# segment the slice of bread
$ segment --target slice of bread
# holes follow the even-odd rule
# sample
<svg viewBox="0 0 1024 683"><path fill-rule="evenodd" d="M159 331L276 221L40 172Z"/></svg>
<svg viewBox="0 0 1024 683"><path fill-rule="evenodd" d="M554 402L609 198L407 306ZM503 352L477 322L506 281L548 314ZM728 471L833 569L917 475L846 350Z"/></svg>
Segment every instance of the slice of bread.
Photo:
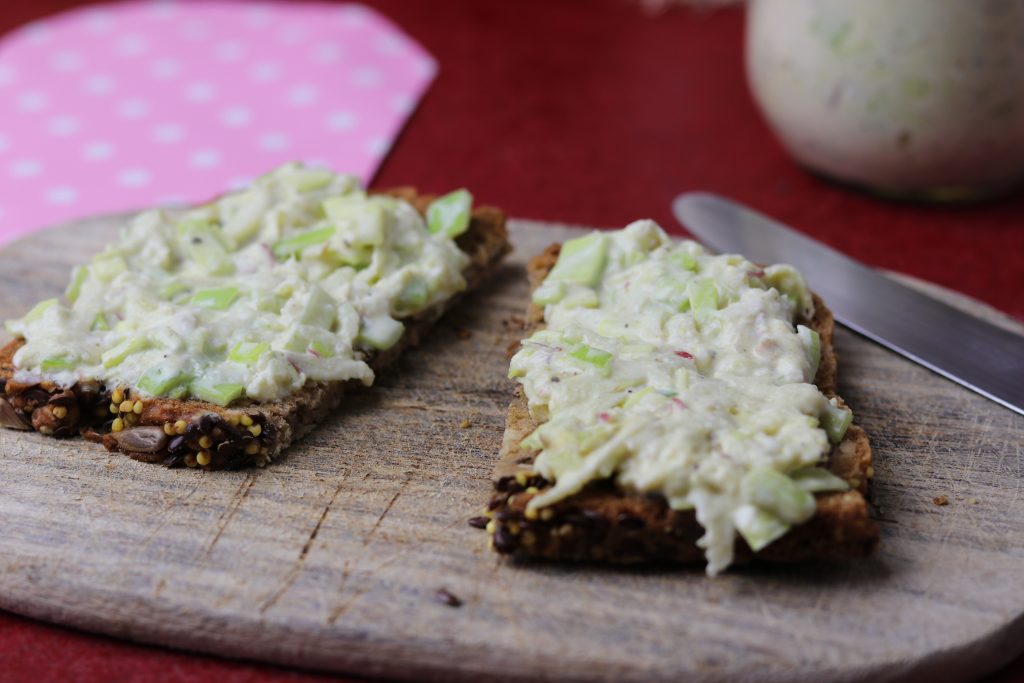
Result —
<svg viewBox="0 0 1024 683"><path fill-rule="evenodd" d="M518 386L508 412L500 459L494 474L494 493L486 511L493 547L498 553L524 558L622 563L655 562L697 563L705 560L697 541L704 533L693 511L673 511L662 496L625 493L615 488L610 479L592 484L579 493L542 510L534 520L526 517L526 505L534 495L552 485L533 472L532 465L538 452L520 450L520 442L538 426L530 416L522 388ZM751 560L792 561L820 558L846 558L867 555L878 543L878 527L870 516L865 495L873 474L868 436L859 426L851 426L840 444L832 449L827 468L850 484L849 491L816 494L816 514L755 554L741 538L735 542L735 563ZM801 322L820 333L822 358L814 383L829 397L835 396L837 363L833 345L834 318L821 300L816 295L814 319ZM537 288L557 261L560 245L555 244L527 265L531 289ZM544 310L531 302L526 313L524 338L544 326Z"/></svg>
<svg viewBox="0 0 1024 683"><path fill-rule="evenodd" d="M0 350L0 426L33 431L57 437L83 436L139 460L173 466L202 467L206 469L232 469L266 464L324 420L340 404L346 392L362 384L357 380L333 382L308 382L301 390L281 401L238 403L224 408L201 401L148 397L123 387L107 387L96 381L82 381L72 387L59 387L50 382L26 385L14 381L13 355L24 341L16 339ZM470 226L455 242L470 259L464 273L468 290L477 287L493 270L495 266L510 250L503 212L491 207L474 208ZM387 351L363 356L376 373L393 363L405 349L418 343L434 322L457 302L456 296L439 305L404 320L406 330L400 340ZM418 195L413 188L400 188L384 193L407 201L423 214L435 196ZM114 433L113 422L119 419L124 428Z"/></svg>

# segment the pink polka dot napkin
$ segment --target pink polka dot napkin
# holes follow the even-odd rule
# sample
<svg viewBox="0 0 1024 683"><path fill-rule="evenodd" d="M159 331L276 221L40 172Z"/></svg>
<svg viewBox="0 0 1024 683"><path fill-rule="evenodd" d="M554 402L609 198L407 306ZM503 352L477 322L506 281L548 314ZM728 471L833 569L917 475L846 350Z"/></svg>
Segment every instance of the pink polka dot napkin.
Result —
<svg viewBox="0 0 1024 683"><path fill-rule="evenodd" d="M17 30L0 41L0 243L31 230L85 215L204 200L237 186L287 160L301 160L370 179L437 70L433 58L385 18L362 5L166 0L97 5L56 15Z"/></svg>

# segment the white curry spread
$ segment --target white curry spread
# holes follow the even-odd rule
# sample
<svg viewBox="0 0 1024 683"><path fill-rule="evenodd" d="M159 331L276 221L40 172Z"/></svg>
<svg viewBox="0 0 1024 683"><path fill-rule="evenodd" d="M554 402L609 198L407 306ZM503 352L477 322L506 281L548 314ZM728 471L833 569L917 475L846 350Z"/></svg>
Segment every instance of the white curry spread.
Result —
<svg viewBox="0 0 1024 683"><path fill-rule="evenodd" d="M821 357L818 333L795 321L811 319L814 304L801 275L788 265L761 267L737 255L712 256L694 241L673 242L655 223L644 219L615 232L596 232L564 243L556 264L533 297L545 309L545 327L525 340L511 362L510 375L522 384L532 417L541 425L520 444L523 449L540 451L533 467L553 485L530 500L528 512L548 506L575 494L590 483L611 478L625 492L659 493L676 510L693 510L705 533L698 544L705 549L710 574L730 565L737 532L756 552L815 513L814 491L845 490L848 485L822 466L832 444L841 440L852 415L812 384Z"/></svg>
<svg viewBox="0 0 1024 683"><path fill-rule="evenodd" d="M224 406L240 398L266 401L284 398L310 381L358 380L369 385L374 379L366 354L391 348L403 334L403 319L435 306L467 287L462 273L469 261L454 241L469 226L472 197L463 189L434 201L425 220L410 204L393 197L366 195L352 177L290 163L256 180L250 187L185 211L151 210L138 215L123 230L119 239L85 265L76 269L64 297L39 302L24 318L7 322L7 330L25 341L14 357L17 381L31 383L46 379L67 387L82 379L100 380L110 387L127 386L153 396L193 397Z"/></svg>

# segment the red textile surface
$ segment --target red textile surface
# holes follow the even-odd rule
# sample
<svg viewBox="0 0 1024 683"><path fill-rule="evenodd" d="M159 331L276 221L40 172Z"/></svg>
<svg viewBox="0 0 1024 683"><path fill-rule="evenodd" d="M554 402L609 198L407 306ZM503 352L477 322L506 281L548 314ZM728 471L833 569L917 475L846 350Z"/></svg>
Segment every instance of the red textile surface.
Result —
<svg viewBox="0 0 1024 683"><path fill-rule="evenodd" d="M868 263L922 277L973 296L1024 319L1024 194L992 204L953 209L886 203L831 186L804 173L790 162L755 111L743 78L741 46L742 17L738 12L646 14L631 0L430 0L368 0L421 41L441 62L440 76L379 174L376 185L415 184L432 191L467 185L481 201L501 205L513 216L615 227L639 217L650 217L677 231L668 203L680 190L707 189L744 201ZM325 680L316 675L163 650L54 627L0 612L0 682L28 680L131 680L248 682ZM0 31L80 2L44 0L30 3L0 2ZM1024 681L1024 657L988 682Z"/></svg>

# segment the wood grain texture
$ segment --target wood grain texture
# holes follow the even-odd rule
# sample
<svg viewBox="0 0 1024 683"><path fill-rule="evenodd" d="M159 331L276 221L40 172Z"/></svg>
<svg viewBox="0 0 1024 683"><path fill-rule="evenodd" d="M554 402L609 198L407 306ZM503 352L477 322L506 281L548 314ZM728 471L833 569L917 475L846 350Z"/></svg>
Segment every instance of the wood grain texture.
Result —
<svg viewBox="0 0 1024 683"><path fill-rule="evenodd" d="M1024 495L1024 419L841 329L837 330L841 392L871 435L875 453L875 497L884 534L879 554L870 560L840 565L744 568L710 580L698 569L633 569L506 563L485 548L486 536L465 523L488 497L512 385L506 378L506 348L519 332L503 323L522 315L527 290L522 268L527 257L573 233L565 228L517 222L511 231L517 251L491 284L446 318L427 341L274 465L261 471L208 473L144 465L78 440L60 442L37 435L0 430L0 606L21 614L147 642L315 668L406 679L631 680L753 681L902 680L929 674L935 681L966 681L1009 661L1024 645ZM0 319L19 314L38 299L61 292L69 264L81 261L113 235L117 221L98 219L44 231L0 250ZM454 609L435 598L442 587L464 602ZM946 507L932 504L939 494L949 497Z"/></svg>

